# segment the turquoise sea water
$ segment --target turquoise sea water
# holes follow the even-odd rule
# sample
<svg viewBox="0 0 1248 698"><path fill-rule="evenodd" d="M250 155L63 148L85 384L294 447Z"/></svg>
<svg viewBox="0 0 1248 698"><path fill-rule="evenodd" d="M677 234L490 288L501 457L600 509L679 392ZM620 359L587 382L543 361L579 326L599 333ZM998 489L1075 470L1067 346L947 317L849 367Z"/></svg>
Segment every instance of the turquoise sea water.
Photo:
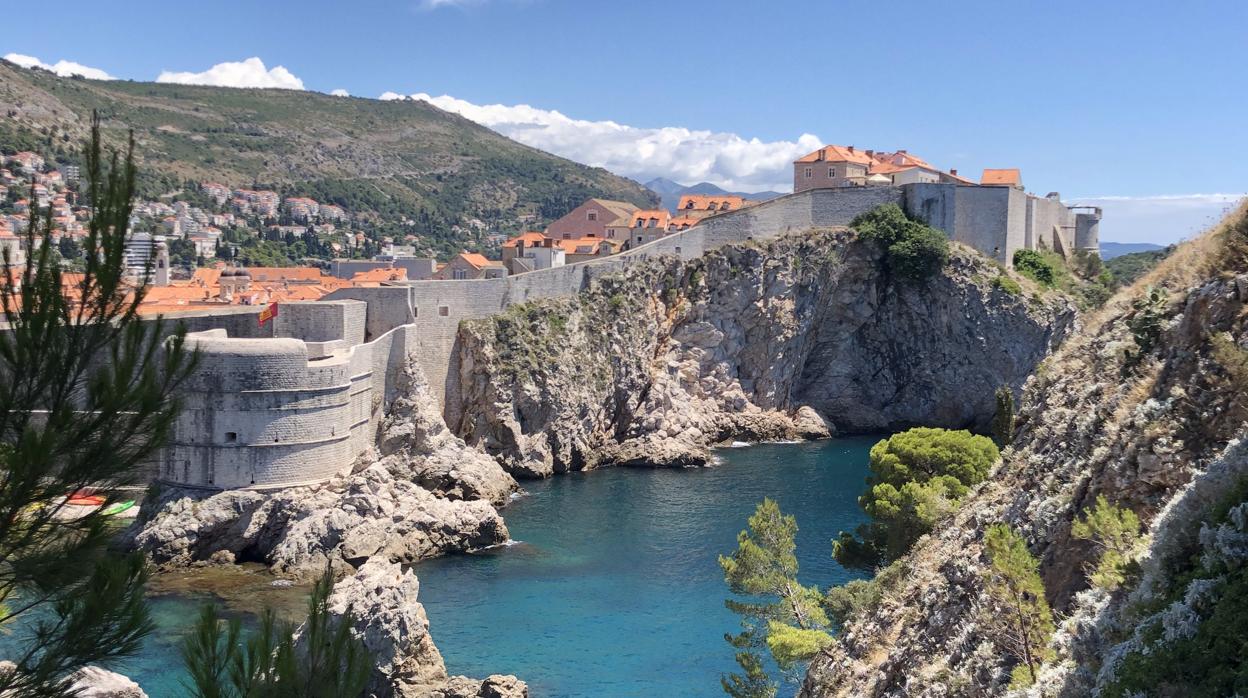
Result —
<svg viewBox="0 0 1248 698"><path fill-rule="evenodd" d="M864 519L855 502L867 473L867 452L875 438L854 438L802 444L773 444L722 450L719 467L681 470L614 469L559 476L540 483L524 483L529 494L507 508L504 515L516 544L482 554L433 560L415 566L434 638L451 672L475 676L511 672L527 680L534 696L719 696L719 675L736 667L723 634L738 631L737 618L722 606L727 593L716 557L735 549L736 536L763 497L775 498L785 512L798 514L798 551L802 582L823 587L848 581L851 576L831 559L831 540L839 530L850 530Z"/></svg>
<svg viewBox="0 0 1248 698"><path fill-rule="evenodd" d="M832 537L864 520L855 502L867 473L867 452L874 438L850 438L799 444L773 444L721 450L717 467L675 470L610 469L523 483L528 493L503 510L515 544L480 553L433 560L415 566L434 639L452 673L483 677L492 673L513 673L528 681L534 698L574 696L720 696L719 675L736 667L723 634L738 631L737 618L722 606L727 593L716 557L735 549L737 535L760 500L772 496L786 512L798 515L798 551L802 582L826 587L852 578L830 558ZM139 656L116 668L134 678L154 698L185 695L177 647L204 600L221 603L226 616L252 621L251 613L268 604L290 619L301 617L307 589L274 587L269 576L255 567L162 575L152 582L152 611L159 628ZM792 694L796 686L786 685L780 695Z"/></svg>

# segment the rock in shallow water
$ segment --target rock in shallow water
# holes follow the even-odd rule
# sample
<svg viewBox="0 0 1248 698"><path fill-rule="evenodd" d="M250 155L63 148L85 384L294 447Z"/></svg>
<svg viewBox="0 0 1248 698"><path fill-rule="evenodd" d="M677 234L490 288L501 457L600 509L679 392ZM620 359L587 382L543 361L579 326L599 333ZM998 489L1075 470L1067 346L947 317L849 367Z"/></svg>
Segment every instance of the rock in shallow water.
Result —
<svg viewBox="0 0 1248 698"><path fill-rule="evenodd" d="M522 698L527 695L527 686L514 676L493 675L483 681L460 676L448 677L443 660L429 633L429 623L422 605L418 601L419 581L411 570L374 557L360 567L356 573L336 585L328 604L330 612L336 617L352 616L354 633L374 656L375 669L367 691L380 698Z"/></svg>
<svg viewBox="0 0 1248 698"><path fill-rule="evenodd" d="M72 688L78 698L148 698L146 693L141 689L139 685L126 676L94 666L87 666L75 673L72 678Z"/></svg>
<svg viewBox="0 0 1248 698"><path fill-rule="evenodd" d="M313 579L329 564L344 570L343 564L376 556L395 561L409 562L496 545L509 539L506 526L494 507L485 501L456 501L444 499L411 482L401 480L377 463L360 472L316 488L294 488L273 493L232 491L222 492L169 488L144 505L144 516L131 535L134 547L146 551L160 568L175 568L216 557L229 559L219 551L227 551L239 560L262 560L277 574L298 579Z"/></svg>

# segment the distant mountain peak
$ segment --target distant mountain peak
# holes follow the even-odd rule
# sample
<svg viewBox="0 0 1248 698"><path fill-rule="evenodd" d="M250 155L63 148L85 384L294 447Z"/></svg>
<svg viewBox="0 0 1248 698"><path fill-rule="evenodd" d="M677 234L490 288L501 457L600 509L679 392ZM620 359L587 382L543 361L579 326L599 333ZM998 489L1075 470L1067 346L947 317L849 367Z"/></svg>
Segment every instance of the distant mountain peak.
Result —
<svg viewBox="0 0 1248 698"><path fill-rule="evenodd" d="M678 206L680 197L686 194L713 195L727 195L740 196L750 200L766 200L783 195L775 191L756 192L731 192L713 183L703 181L692 185L684 185L669 179L661 177L657 177L646 182L643 186L661 197L663 207L674 212Z"/></svg>

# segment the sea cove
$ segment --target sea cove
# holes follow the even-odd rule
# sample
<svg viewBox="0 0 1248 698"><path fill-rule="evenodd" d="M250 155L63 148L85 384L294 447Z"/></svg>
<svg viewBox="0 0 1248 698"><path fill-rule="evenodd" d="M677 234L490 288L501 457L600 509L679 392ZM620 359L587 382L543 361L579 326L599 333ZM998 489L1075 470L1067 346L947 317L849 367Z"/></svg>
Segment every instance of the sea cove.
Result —
<svg viewBox="0 0 1248 698"><path fill-rule="evenodd" d="M466 674L513 673L528 681L533 696L717 695L720 673L733 670L732 653L722 636L737 629L737 619L724 608L725 589L716 556L731 551L747 517L764 497L776 498L786 511L820 513L799 518L798 552L803 583L825 586L846 582L852 576L831 559L830 538L864 520L855 502L867 473L867 451L875 438L857 437L796 444L767 444L719 450L716 467L654 470L621 468L570 474L525 483L526 493L503 510L515 543L476 554L453 556L417 564L421 599L449 672ZM201 571L186 580L157 580L154 609L160 629L145 645L144 654L121 668L154 696L179 695L177 642L200 603L209 598L222 599L231 613L242 613L272 602L294 618L303 589L270 589L265 575L237 574L210 587Z"/></svg>

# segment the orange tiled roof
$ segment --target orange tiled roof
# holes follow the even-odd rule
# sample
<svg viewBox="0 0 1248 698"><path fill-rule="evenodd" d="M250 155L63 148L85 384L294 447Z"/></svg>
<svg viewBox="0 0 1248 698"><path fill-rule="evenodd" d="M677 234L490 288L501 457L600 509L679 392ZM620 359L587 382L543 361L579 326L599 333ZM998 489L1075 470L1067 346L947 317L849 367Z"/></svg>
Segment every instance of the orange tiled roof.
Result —
<svg viewBox="0 0 1248 698"><path fill-rule="evenodd" d="M630 227L637 228L648 228L650 227L666 229L667 225L671 218L671 213L664 209L652 209L650 210L640 210L633 212L630 216ZM655 222L651 226L651 221Z"/></svg>
<svg viewBox="0 0 1248 698"><path fill-rule="evenodd" d="M458 255L474 267L479 269L488 266L502 266L502 262L494 260L490 260L478 253L462 252Z"/></svg>
<svg viewBox="0 0 1248 698"><path fill-rule="evenodd" d="M1017 185L1021 184L1021 175L1020 170L1016 168L996 169L987 168L983 170L981 178L981 184L988 185Z"/></svg>
<svg viewBox="0 0 1248 698"><path fill-rule="evenodd" d="M403 268L385 267L358 272L352 276L351 282L355 283L366 282L399 281L406 280L407 271Z"/></svg>
<svg viewBox="0 0 1248 698"><path fill-rule="evenodd" d="M851 146L828 145L797 160L796 162L849 162L868 165L874 160L863 151Z"/></svg>
<svg viewBox="0 0 1248 698"><path fill-rule="evenodd" d="M545 238L544 233L533 231L529 231L521 234L504 242L502 246L506 248L511 248L516 246L519 242L523 242L527 246L531 246L536 243L541 243Z"/></svg>
<svg viewBox="0 0 1248 698"><path fill-rule="evenodd" d="M744 197L733 195L709 195L687 194L681 196L678 205L678 211L693 210L711 210L716 211L735 210L743 207L745 203ZM724 209L725 203L729 205Z"/></svg>

